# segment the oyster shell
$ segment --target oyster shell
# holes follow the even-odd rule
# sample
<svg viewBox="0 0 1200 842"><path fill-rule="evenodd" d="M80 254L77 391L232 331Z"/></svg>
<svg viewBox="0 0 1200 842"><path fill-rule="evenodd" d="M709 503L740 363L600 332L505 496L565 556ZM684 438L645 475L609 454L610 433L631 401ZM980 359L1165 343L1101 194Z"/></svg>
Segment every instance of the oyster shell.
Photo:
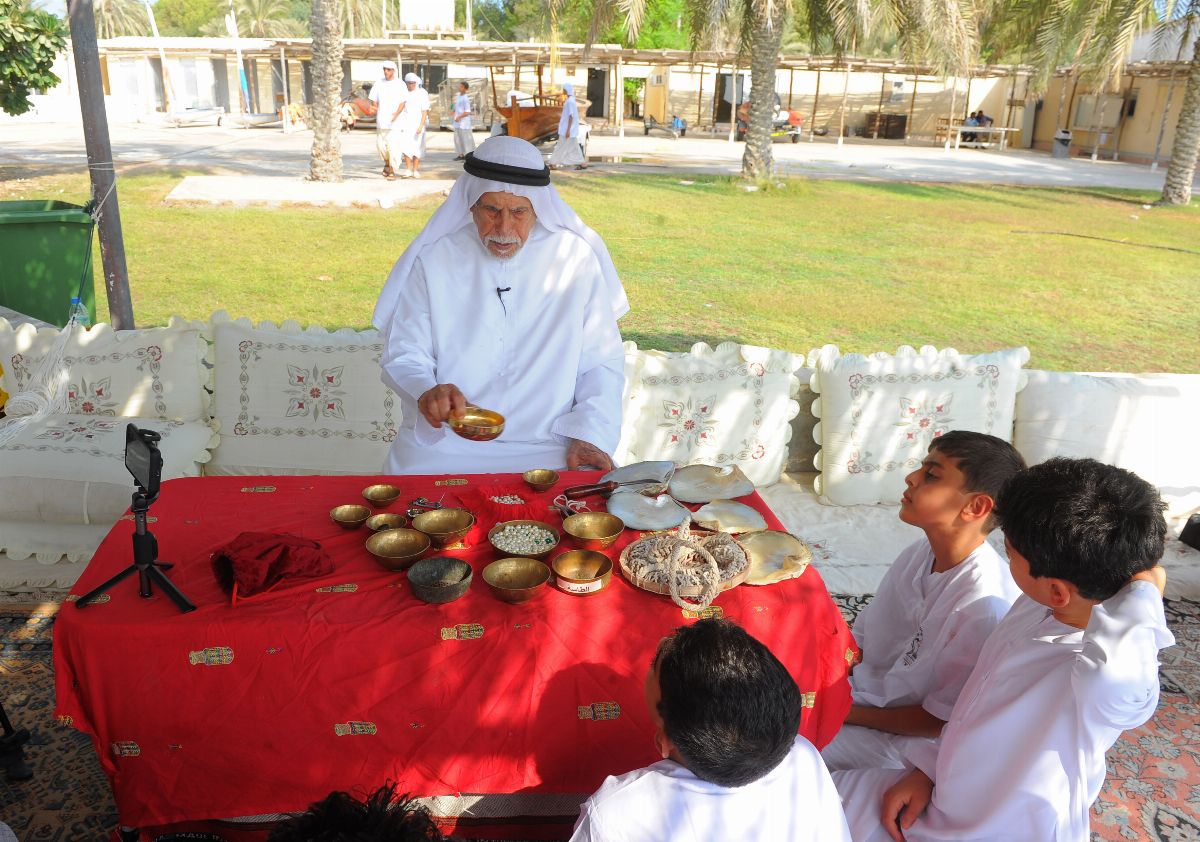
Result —
<svg viewBox="0 0 1200 842"><path fill-rule="evenodd" d="M812 553L805 543L789 533L771 530L739 536L738 541L748 554L750 561L750 570L745 584L765 585L800 576L812 560Z"/></svg>
<svg viewBox="0 0 1200 842"><path fill-rule="evenodd" d="M767 529L767 523L762 514L748 505L730 500L713 500L694 512L692 516L694 522L704 527L715 531L736 534L752 532Z"/></svg>
<svg viewBox="0 0 1200 842"><path fill-rule="evenodd" d="M641 485L632 486L625 490L653 496L663 494L675 470L675 463L671 461L643 461L617 468L601 477L600 482L615 481L621 483L635 482L641 480L655 480Z"/></svg>
<svg viewBox="0 0 1200 842"><path fill-rule="evenodd" d="M668 487L669 494L677 500L688 503L706 503L713 500L725 500L745 496L755 491L754 485L736 465L724 468L708 465L696 464L677 469L671 478Z"/></svg>
<svg viewBox="0 0 1200 842"><path fill-rule="evenodd" d="M664 530L676 527L689 517L690 512L669 496L665 494L655 497L647 496L635 491L625 491L619 490L611 495L606 503L608 512L620 518L627 528L646 531Z"/></svg>

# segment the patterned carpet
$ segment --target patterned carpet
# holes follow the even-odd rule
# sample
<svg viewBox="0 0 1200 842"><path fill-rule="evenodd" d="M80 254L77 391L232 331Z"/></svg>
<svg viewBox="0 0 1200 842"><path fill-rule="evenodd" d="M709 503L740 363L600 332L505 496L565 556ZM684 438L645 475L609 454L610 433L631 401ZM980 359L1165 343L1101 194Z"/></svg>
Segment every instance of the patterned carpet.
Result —
<svg viewBox="0 0 1200 842"><path fill-rule="evenodd" d="M12 602L15 597L0 598L0 700L16 728L28 728L32 735L25 754L36 772L33 780L17 784L0 777L0 814L23 842L85 842L108 839L117 819L111 795L88 738L71 728L59 726L53 719L52 630L56 595L44 594L42 604ZM1149 842L1200 842L1200 601L1167 601L1167 617L1178 643L1162 653L1162 694L1158 714L1142 728L1126 733L1108 755L1109 775L1092 815L1093 841L1142 840ZM870 597L840 596L835 598L850 622Z"/></svg>

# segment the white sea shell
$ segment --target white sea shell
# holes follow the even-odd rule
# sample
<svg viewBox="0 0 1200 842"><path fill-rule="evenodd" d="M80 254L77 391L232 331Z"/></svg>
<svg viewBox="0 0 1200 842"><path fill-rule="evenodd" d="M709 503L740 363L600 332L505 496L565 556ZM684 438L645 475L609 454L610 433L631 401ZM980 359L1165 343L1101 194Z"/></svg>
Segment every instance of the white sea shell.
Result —
<svg viewBox="0 0 1200 842"><path fill-rule="evenodd" d="M800 576L806 569L812 558L811 551L805 543L789 533L771 530L756 532L740 536L737 540L749 555L750 569L746 584L765 585Z"/></svg>
<svg viewBox="0 0 1200 842"><path fill-rule="evenodd" d="M703 527L717 531L735 534L745 533L767 529L767 523L762 514L748 505L730 500L713 500L693 513L693 521Z"/></svg>
<svg viewBox="0 0 1200 842"><path fill-rule="evenodd" d="M696 464L677 469L670 481L668 488L669 493L677 500L688 503L706 503L713 500L742 497L753 492L755 487L738 466L722 467Z"/></svg>
<svg viewBox="0 0 1200 842"><path fill-rule="evenodd" d="M671 461L643 461L624 466L613 470L601 477L600 482L616 481L621 483L632 482L639 480L653 480L656 482L633 486L625 490L634 491L644 494L655 496L664 492L675 470L675 463Z"/></svg>
<svg viewBox="0 0 1200 842"><path fill-rule="evenodd" d="M618 490L609 497L606 505L608 512L620 518L627 528L653 531L674 528L684 521L691 513L665 493L655 498L631 491Z"/></svg>

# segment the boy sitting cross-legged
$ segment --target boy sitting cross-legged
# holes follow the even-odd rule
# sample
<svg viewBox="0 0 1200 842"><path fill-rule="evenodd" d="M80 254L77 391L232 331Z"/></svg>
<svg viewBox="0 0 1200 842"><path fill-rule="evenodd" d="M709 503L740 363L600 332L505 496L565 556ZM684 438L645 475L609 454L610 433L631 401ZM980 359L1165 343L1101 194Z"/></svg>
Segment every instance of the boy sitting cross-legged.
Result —
<svg viewBox="0 0 1200 842"><path fill-rule="evenodd" d="M1166 627L1162 599L1165 575L1160 565L1166 531L1162 502L1154 487L1132 473L1088 459L1051 459L1021 473L1005 486L997 505L1014 578L1023 593L987 642L934 751L921 746L905 753L912 771L856 770L834 773L857 842L884 840L979 842L986 840L1036 840L1040 842L1088 842L1089 812L1105 778L1105 754L1124 729L1138 727L1151 717L1159 699L1158 650L1175 642Z"/></svg>
<svg viewBox="0 0 1200 842"><path fill-rule="evenodd" d="M1014 446L996 437L969 431L951 431L933 440L921 466L906 477L899 518L923 530L926 535L903 551L886 573L873 601L861 612L852 629L863 656L850 677L854 703L842 729L822 753L830 770L858 768L904 768L902 749L910 743L932 743L938 737L984 643L1019 594L1005 562L985 538L995 525L994 503L1004 483L1026 466Z"/></svg>
<svg viewBox="0 0 1200 842"><path fill-rule="evenodd" d="M850 837L836 791L816 749L798 733L802 696L786 669L765 646L730 621L702 620L681 628L660 643L646 680L646 699L655 728L654 742L663 760L648 767L607 779L584 805L571 842L849 842Z"/></svg>

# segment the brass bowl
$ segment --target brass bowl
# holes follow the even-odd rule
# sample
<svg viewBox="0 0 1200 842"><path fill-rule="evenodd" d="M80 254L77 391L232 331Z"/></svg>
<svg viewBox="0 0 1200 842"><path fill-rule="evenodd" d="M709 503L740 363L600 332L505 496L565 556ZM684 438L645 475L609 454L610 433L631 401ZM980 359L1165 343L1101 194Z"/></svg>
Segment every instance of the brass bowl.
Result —
<svg viewBox="0 0 1200 842"><path fill-rule="evenodd" d="M488 539L499 557L525 557L533 559L544 560L559 544L561 536L557 529L544 522L535 520L511 520L498 523L489 530ZM511 548L502 547L496 544L495 536L505 528L511 525L531 525L544 530L552 536L552 543L546 543L543 550L524 552L515 551Z"/></svg>
<svg viewBox="0 0 1200 842"><path fill-rule="evenodd" d="M551 562L557 587L567 593L584 596L600 592L610 584L613 570L612 560L601 553L588 550L574 550L559 555Z"/></svg>
<svg viewBox="0 0 1200 842"><path fill-rule="evenodd" d="M415 596L425 602L433 604L441 604L453 601L464 595L469 588L472 578L472 569L470 565L459 559L449 557L435 556L416 562L408 571L408 582Z"/></svg>
<svg viewBox="0 0 1200 842"><path fill-rule="evenodd" d="M362 496L373 506L379 508L387 506L394 502L399 498L401 491L398 487L388 484L377 484L369 486L362 491Z"/></svg>
<svg viewBox="0 0 1200 842"><path fill-rule="evenodd" d="M545 587L551 575L550 569L540 561L523 557L511 557L497 560L486 566L481 575L494 595L500 600L515 604L529 600Z"/></svg>
<svg viewBox="0 0 1200 842"><path fill-rule="evenodd" d="M445 508L426 511L413 518L412 527L427 535L435 548L440 549L460 543L476 522L473 514L465 509L459 508Z"/></svg>
<svg viewBox="0 0 1200 842"><path fill-rule="evenodd" d="M563 529L581 549L596 551L606 549L612 545L622 533L625 527L624 522L617 516L604 512L585 512L572 515L563 521Z"/></svg>
<svg viewBox="0 0 1200 842"><path fill-rule="evenodd" d="M524 472L523 476L524 481L535 491L539 493L547 491L555 485L559 480L559 474L553 470L545 469L536 469Z"/></svg>
<svg viewBox="0 0 1200 842"><path fill-rule="evenodd" d="M461 416L449 418L447 422L451 429L460 436L469 440L482 442L494 440L504 431L505 421L503 416L496 412L475 406L469 404Z"/></svg>
<svg viewBox="0 0 1200 842"><path fill-rule="evenodd" d="M355 504L339 505L329 512L332 520L343 528L349 530L359 528L371 515L371 511L367 506Z"/></svg>
<svg viewBox="0 0 1200 842"><path fill-rule="evenodd" d="M396 513L381 513L373 515L367 519L366 525L369 529L375 532L390 529L407 527L408 521L404 515Z"/></svg>
<svg viewBox="0 0 1200 842"><path fill-rule="evenodd" d="M430 547L430 540L428 536L414 529L396 528L377 532L366 541L366 548L382 566L391 571L399 571L409 568Z"/></svg>

